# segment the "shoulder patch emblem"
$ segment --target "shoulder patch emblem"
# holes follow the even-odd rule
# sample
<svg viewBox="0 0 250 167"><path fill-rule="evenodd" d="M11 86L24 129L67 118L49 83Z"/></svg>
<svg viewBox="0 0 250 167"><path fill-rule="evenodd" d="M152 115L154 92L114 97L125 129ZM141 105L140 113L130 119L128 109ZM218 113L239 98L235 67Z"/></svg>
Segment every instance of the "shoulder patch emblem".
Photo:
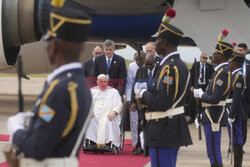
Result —
<svg viewBox="0 0 250 167"><path fill-rule="evenodd" d="M240 83L236 83L236 88L241 88L242 86L242 84Z"/></svg>
<svg viewBox="0 0 250 167"><path fill-rule="evenodd" d="M49 122L51 121L55 114L55 111L47 105L43 105L39 111L38 113L39 117L43 119L44 121Z"/></svg>
<svg viewBox="0 0 250 167"><path fill-rule="evenodd" d="M217 85L222 86L223 82L222 80L218 79L216 82Z"/></svg>
<svg viewBox="0 0 250 167"><path fill-rule="evenodd" d="M164 76L163 83L172 85L173 79L173 77L168 76Z"/></svg>
<svg viewBox="0 0 250 167"><path fill-rule="evenodd" d="M243 74L242 71L238 71L239 74Z"/></svg>

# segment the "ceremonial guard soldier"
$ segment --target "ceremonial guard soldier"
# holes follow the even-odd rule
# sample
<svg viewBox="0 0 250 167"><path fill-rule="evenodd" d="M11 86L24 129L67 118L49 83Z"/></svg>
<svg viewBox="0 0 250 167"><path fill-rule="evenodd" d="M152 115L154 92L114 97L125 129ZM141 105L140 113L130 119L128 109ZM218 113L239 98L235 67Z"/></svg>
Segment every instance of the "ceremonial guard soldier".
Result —
<svg viewBox="0 0 250 167"><path fill-rule="evenodd" d="M192 141L186 119L184 113L184 99L183 99L189 80L189 71L185 63L180 59L180 55L177 51L177 47L183 35L183 32L175 26L169 24L169 19L175 16L175 10L169 9L163 19L158 31L154 36L156 39L156 50L158 55L162 55L164 57L160 64L160 67L157 74L153 78L151 82L152 86L147 89L146 87L146 83L141 84L137 82L134 87L135 94L140 94L141 103L148 106L147 112L144 114L147 121L145 129L145 144L149 147L149 151L151 159L151 163L152 167L164 167L162 166L172 167L176 167L177 156L179 147L184 146L191 145Z"/></svg>
<svg viewBox="0 0 250 167"><path fill-rule="evenodd" d="M84 8L80 10L80 8L72 8L71 4L66 4L62 7L54 6L51 11L50 16L50 26L44 38L48 41L47 51L50 63L57 68L47 78L45 86L42 92L39 96L32 110L33 115L27 128L25 128L25 120L28 116L27 112L20 113L9 118L7 124L11 139L11 142L17 147L17 154L25 156L20 159L20 166L44 166L48 167L53 166L78 166L78 151L80 147L80 142L77 146L76 142L83 140L78 137L85 123L87 126L87 117L89 118L89 111L91 103L91 96L90 92L87 88L87 83L85 79L82 66L79 61L79 57L82 50L82 42L86 41L88 34L91 22L90 16L86 13ZM58 5L62 5L63 1L53 0L53 4ZM25 159L29 161L25 163Z"/></svg>
<svg viewBox="0 0 250 167"><path fill-rule="evenodd" d="M243 94L246 87L246 81L245 77L241 68L243 63L244 63L245 58L245 54L234 52L232 58L230 58L229 63L229 67L232 72L232 88L228 99L232 101L231 104L228 104L227 107L229 113L228 118L228 129L230 140L230 142L233 146L233 150L234 154L234 167L240 167L242 166L243 154L243 145L242 124L242 120L246 120L246 117L243 105ZM233 141L231 141L232 138ZM232 127L232 132L231 130ZM230 133L233 132L232 134Z"/></svg>
<svg viewBox="0 0 250 167"><path fill-rule="evenodd" d="M225 28L219 36L219 41L215 48L215 52L212 57L212 63L217 65L215 71L212 75L207 88L204 93L201 88L199 89L194 89L194 96L200 98L202 103L202 107L205 108L202 112L202 123L204 127L205 136L206 140L207 154L209 158L212 167L222 167L223 165L222 161L221 148L221 125L226 123L226 114L225 110L226 100L229 94L231 87L231 73L228 67L228 59L232 56L233 48L231 44L222 41L229 32Z"/></svg>

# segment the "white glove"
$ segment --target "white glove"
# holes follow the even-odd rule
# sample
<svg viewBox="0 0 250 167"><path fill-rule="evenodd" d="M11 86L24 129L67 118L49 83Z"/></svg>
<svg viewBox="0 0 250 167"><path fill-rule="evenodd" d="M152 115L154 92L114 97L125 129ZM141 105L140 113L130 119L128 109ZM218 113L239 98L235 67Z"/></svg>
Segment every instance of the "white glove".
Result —
<svg viewBox="0 0 250 167"><path fill-rule="evenodd" d="M196 128L198 129L201 124L201 122L200 124L197 118L196 118L194 122L195 122Z"/></svg>
<svg viewBox="0 0 250 167"><path fill-rule="evenodd" d="M141 82L136 82L134 86L134 93L136 94L141 93L139 92L143 89L147 89L147 83L145 82L139 83Z"/></svg>
<svg viewBox="0 0 250 167"><path fill-rule="evenodd" d="M232 119L228 117L228 122L231 128L232 126L232 125L235 120L235 119L236 118Z"/></svg>
<svg viewBox="0 0 250 167"><path fill-rule="evenodd" d="M200 88L198 89L194 89L193 94L194 92L194 97L198 98L202 98L201 97L203 94L204 93L202 89Z"/></svg>
<svg viewBox="0 0 250 167"><path fill-rule="evenodd" d="M33 113L31 112L21 112L17 114L8 118L7 124L8 132L12 137L16 131L20 129L25 129L25 120L33 115Z"/></svg>

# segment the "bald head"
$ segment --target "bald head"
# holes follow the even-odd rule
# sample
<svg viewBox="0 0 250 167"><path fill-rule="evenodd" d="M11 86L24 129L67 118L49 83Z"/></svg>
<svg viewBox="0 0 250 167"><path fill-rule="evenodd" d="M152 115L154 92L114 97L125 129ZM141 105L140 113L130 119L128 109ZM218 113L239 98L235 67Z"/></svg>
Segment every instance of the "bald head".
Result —
<svg viewBox="0 0 250 167"><path fill-rule="evenodd" d="M145 60L145 64L149 70L152 70L155 66L156 60L155 62L154 55L146 55Z"/></svg>
<svg viewBox="0 0 250 167"><path fill-rule="evenodd" d="M146 55L155 55L156 51L155 50L155 46L154 42L148 42L145 46L146 51Z"/></svg>
<svg viewBox="0 0 250 167"><path fill-rule="evenodd" d="M134 56L134 60L138 66L140 66L144 64L145 60L145 56L146 56L145 52L141 51L140 52L140 58L139 56L137 52L136 52Z"/></svg>
<svg viewBox="0 0 250 167"><path fill-rule="evenodd" d="M103 49L98 45L93 49L92 54L95 59L98 55L99 56L103 54Z"/></svg>

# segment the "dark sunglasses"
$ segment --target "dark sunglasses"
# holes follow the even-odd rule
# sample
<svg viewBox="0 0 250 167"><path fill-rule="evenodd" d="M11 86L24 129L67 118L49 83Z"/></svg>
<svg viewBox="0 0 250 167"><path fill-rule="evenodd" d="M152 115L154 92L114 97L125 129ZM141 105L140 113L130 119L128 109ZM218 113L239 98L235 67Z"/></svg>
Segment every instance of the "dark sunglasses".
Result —
<svg viewBox="0 0 250 167"><path fill-rule="evenodd" d="M102 52L96 52L93 54L102 54Z"/></svg>
<svg viewBox="0 0 250 167"><path fill-rule="evenodd" d="M201 57L204 59L209 59L206 57Z"/></svg>

